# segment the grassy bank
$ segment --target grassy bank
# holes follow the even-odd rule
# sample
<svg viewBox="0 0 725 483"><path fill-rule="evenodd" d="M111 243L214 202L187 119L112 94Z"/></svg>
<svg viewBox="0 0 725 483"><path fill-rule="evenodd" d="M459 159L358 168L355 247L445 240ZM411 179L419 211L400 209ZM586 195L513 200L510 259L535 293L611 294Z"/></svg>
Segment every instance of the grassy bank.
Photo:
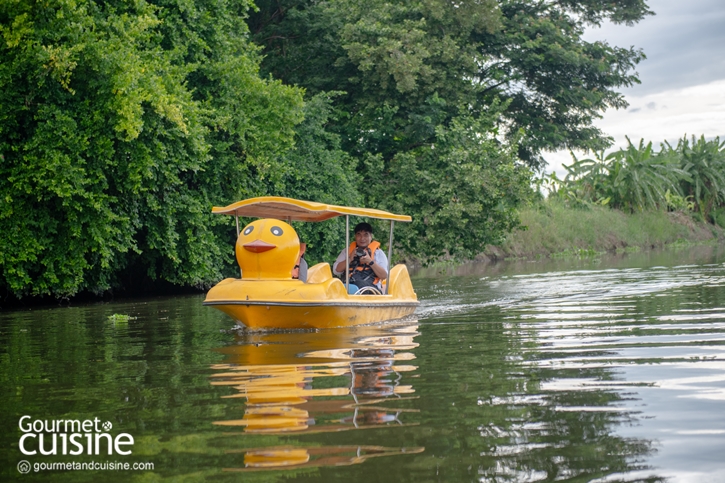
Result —
<svg viewBox="0 0 725 483"><path fill-rule="evenodd" d="M546 201L521 210L521 221L527 229L517 230L509 235L504 244L498 247L487 247L485 254L489 259L514 258L531 258L544 256L583 255L606 252L646 250L676 243L699 243L725 241L725 234L721 228L693 220L691 216L682 212L650 211L632 214L627 214L617 210L596 206L576 210L556 201Z"/></svg>

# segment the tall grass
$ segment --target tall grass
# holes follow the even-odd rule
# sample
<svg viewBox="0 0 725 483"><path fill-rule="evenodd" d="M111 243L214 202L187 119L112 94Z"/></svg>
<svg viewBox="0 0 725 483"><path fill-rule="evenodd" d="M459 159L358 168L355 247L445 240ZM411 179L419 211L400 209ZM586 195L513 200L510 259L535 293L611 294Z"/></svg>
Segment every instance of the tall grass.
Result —
<svg viewBox="0 0 725 483"><path fill-rule="evenodd" d="M708 240L722 232L717 228L695 223L689 215L679 212L667 212L660 210L635 212L631 214L601 206L594 205L582 208L573 208L559 199L549 199L523 209L520 214L522 223L528 229L516 231L510 234L501 246L499 255L516 257L584 251L599 252L658 247L683 241L691 242Z"/></svg>

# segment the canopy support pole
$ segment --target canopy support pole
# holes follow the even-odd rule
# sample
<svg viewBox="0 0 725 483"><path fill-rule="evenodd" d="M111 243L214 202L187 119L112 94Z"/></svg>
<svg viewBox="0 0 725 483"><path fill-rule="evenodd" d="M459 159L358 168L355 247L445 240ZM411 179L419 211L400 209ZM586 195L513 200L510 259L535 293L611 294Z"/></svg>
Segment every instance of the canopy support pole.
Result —
<svg viewBox="0 0 725 483"><path fill-rule="evenodd" d="M238 216L235 212L235 219L236 227L237 239L239 238L240 234L239 221ZM241 267L240 268L240 278L243 278ZM236 239L235 241L235 248L236 246Z"/></svg>
<svg viewBox="0 0 725 483"><path fill-rule="evenodd" d="M390 225L390 231L388 251L388 276L386 280L384 293L386 296L389 292L390 273L392 266L392 257L393 235L394 222L395 221L391 220Z"/></svg>
<svg viewBox="0 0 725 483"><path fill-rule="evenodd" d="M349 243L350 245L349 238L349 215L346 215L346 227L345 231L346 237L345 251L346 265L346 271L345 269L346 277L346 292L350 293L349 292Z"/></svg>

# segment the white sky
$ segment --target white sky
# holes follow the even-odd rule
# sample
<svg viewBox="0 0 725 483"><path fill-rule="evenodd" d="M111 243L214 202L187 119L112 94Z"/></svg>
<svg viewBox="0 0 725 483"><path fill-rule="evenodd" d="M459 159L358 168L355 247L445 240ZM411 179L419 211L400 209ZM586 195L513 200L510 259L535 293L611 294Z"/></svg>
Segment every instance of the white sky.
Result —
<svg viewBox="0 0 725 483"><path fill-rule="evenodd" d="M587 31L584 38L589 41L605 40L613 46L642 48L647 58L636 67L642 84L621 91L630 105L626 110L609 110L595 124L615 140L614 148L626 146L626 135L636 144L641 137L657 146L664 140L672 142L686 134L699 136L703 134L709 139L718 136L725 137L725 0L648 0L648 6L656 13L631 27L607 23L600 28ZM567 150L553 153L545 153L544 157L548 162L547 172L556 171L557 175L566 174L561 164L571 164L571 158ZM580 158L585 153L576 153Z"/></svg>

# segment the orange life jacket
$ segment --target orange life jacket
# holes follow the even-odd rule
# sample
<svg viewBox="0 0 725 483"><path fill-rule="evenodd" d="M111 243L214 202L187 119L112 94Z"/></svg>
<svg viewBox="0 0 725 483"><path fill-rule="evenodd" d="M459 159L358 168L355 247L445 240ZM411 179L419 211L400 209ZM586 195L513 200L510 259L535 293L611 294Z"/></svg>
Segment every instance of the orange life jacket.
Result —
<svg viewBox="0 0 725 483"><path fill-rule="evenodd" d="M375 277L373 282L376 286L381 280L377 277L372 269L372 264L360 264L355 267L350 266L350 272L349 274L351 278L355 271L359 271L368 278L371 274ZM365 249L370 257L374 259L374 254L376 250L380 247L380 243L376 241L372 241ZM356 242L352 242L349 249L349 259L352 260L357 247Z"/></svg>
<svg viewBox="0 0 725 483"><path fill-rule="evenodd" d="M293 269L291 274L293 279L299 279L299 272L301 260L306 250L306 243L300 243L300 251L296 261L296 263Z"/></svg>

